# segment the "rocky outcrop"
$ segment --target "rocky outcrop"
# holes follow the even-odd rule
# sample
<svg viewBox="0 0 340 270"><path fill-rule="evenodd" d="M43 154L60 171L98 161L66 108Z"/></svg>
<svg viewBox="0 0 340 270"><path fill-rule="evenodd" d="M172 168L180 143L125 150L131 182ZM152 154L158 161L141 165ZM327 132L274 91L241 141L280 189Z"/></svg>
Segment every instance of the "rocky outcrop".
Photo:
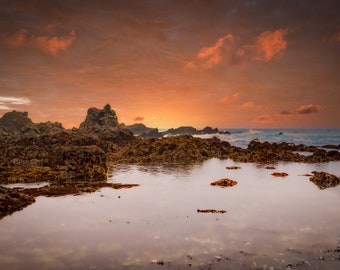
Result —
<svg viewBox="0 0 340 270"><path fill-rule="evenodd" d="M134 134L143 138L159 138L163 136L162 133L159 132L158 128L150 128L141 123L134 123L136 124L126 126L126 128L133 132Z"/></svg>
<svg viewBox="0 0 340 270"><path fill-rule="evenodd" d="M340 178L332 174L324 172L313 172L313 176L310 179L311 183L312 182L320 188L318 189L323 189L331 187L334 187L340 184Z"/></svg>
<svg viewBox="0 0 340 270"><path fill-rule="evenodd" d="M49 122L45 123L33 123L29 117L27 112L21 112L13 111L4 114L0 120L0 138L13 138L30 137L37 136L43 134L57 133L65 130L60 123L53 123Z"/></svg>
<svg viewBox="0 0 340 270"><path fill-rule="evenodd" d="M187 135L182 135L178 136L175 136L158 139L153 138L151 139L137 139L134 143L123 148L119 151L115 153L109 153L107 156L109 161L117 163L121 162L130 163L141 163L145 164L160 163L164 164L171 163L178 163L185 164L197 162L209 159L214 157L223 159L228 157L228 150L231 146L228 142L222 141L217 138L209 139L202 139Z"/></svg>
<svg viewBox="0 0 340 270"><path fill-rule="evenodd" d="M176 128L171 128L165 131L161 132L156 128L152 128L148 127L141 123L136 123L136 124L125 126L130 130L134 133L134 134L143 138L159 138L165 136L189 135L194 135L215 134L230 134L228 131L224 132L223 131L219 131L217 128L213 128L208 126L201 130L197 130L196 128L189 126L183 126Z"/></svg>
<svg viewBox="0 0 340 270"><path fill-rule="evenodd" d="M115 111L111 109L111 107L108 103L103 109L89 108L87 114L85 121L81 123L77 132L80 134L90 134L98 136L100 139L113 142L119 145L124 145L124 144L132 142L134 139L133 133L123 125L118 123L118 119Z"/></svg>
<svg viewBox="0 0 340 270"><path fill-rule="evenodd" d="M60 172L58 176L60 181L84 180L89 181L103 181L107 179L107 171L105 153L103 150L96 146L61 146L54 149L49 153L48 158L49 167L51 167L53 171Z"/></svg>

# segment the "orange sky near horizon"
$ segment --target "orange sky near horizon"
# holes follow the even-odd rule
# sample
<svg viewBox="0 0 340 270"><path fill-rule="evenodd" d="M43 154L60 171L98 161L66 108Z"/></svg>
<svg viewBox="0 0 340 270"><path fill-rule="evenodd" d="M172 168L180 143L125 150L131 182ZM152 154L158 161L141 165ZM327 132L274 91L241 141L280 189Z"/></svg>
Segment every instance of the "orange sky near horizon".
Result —
<svg viewBox="0 0 340 270"><path fill-rule="evenodd" d="M120 123L130 124L140 122L150 127L167 128L189 125L199 128L207 126L222 128L281 128L288 127L311 128L340 128L340 75L340 3L336 1L286 1L252 0L238 1L200 0L194 1L164 0L104 1L76 0L59 2L46 0L0 0L1 5L0 16L0 116L12 110L27 111L34 122L58 121L66 128L78 127L85 117L88 107L102 108L108 103L116 111Z"/></svg>

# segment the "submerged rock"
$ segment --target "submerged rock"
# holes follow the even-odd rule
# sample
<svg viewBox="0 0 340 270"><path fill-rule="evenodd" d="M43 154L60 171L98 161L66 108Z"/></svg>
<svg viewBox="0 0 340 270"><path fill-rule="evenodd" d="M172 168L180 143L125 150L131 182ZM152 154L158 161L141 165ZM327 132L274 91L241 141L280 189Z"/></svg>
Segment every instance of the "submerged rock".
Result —
<svg viewBox="0 0 340 270"><path fill-rule="evenodd" d="M232 186L236 185L238 182L227 178L222 178L224 179L221 179L217 181L211 183L210 185L215 186L219 186L223 187Z"/></svg>
<svg viewBox="0 0 340 270"><path fill-rule="evenodd" d="M197 209L197 213L219 213L223 214L227 212L226 210L222 210L208 209Z"/></svg>
<svg viewBox="0 0 340 270"><path fill-rule="evenodd" d="M329 188L330 187L334 187L340 184L340 178L332 174L324 172L313 172L313 176L310 179L310 181L314 183L316 185L321 189Z"/></svg>
<svg viewBox="0 0 340 270"><path fill-rule="evenodd" d="M272 176L279 177L284 177L288 176L288 174L284 172L275 172L271 174Z"/></svg>

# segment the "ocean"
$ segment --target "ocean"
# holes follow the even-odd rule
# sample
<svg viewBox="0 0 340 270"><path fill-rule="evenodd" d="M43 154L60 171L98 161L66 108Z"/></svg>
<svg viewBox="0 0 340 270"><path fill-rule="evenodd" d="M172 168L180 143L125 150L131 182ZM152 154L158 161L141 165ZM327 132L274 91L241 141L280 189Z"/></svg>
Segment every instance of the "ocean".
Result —
<svg viewBox="0 0 340 270"><path fill-rule="evenodd" d="M328 145L326 144L339 145L340 143L340 128L330 129L331 128L323 129L294 129L290 128L288 129L222 129L222 131L227 131L231 134L221 134L207 135L199 136L205 138L209 137L216 136L222 140L227 141L232 145L241 147L246 148L248 144L251 140L257 139L261 142L267 141L271 143L278 143L285 142L289 143L310 145L319 146Z"/></svg>

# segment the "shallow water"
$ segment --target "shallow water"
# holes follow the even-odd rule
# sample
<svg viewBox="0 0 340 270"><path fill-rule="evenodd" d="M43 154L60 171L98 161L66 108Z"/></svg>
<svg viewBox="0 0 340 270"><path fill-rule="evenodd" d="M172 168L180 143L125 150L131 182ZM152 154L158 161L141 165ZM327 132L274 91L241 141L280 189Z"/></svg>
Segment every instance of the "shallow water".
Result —
<svg viewBox="0 0 340 270"><path fill-rule="evenodd" d="M268 269L273 266L277 269L284 269L291 264L297 265L302 262L309 269L314 269L310 261L314 260L318 263L329 263L322 269L332 269L340 264L336 259L337 254L326 253L340 245L340 186L320 191L304 174L314 171L324 171L340 175L340 162L317 164L285 163L275 164L276 170L269 170L262 166L254 164L235 163L229 160L212 159L201 164L189 167L175 167L117 166L110 175L109 182L136 183L141 186L129 189L117 190L104 188L97 192L80 196L68 196L53 198L39 197L33 205L0 220L0 269L193 269ZM210 186L211 182L226 177L239 181L236 186L228 188ZM226 214L197 213L197 209L207 209L226 210ZM289 176L282 178L270 176L274 172L287 172ZM241 166L240 170L226 170L226 166ZM318 259L321 255L326 258L322 261Z"/></svg>

